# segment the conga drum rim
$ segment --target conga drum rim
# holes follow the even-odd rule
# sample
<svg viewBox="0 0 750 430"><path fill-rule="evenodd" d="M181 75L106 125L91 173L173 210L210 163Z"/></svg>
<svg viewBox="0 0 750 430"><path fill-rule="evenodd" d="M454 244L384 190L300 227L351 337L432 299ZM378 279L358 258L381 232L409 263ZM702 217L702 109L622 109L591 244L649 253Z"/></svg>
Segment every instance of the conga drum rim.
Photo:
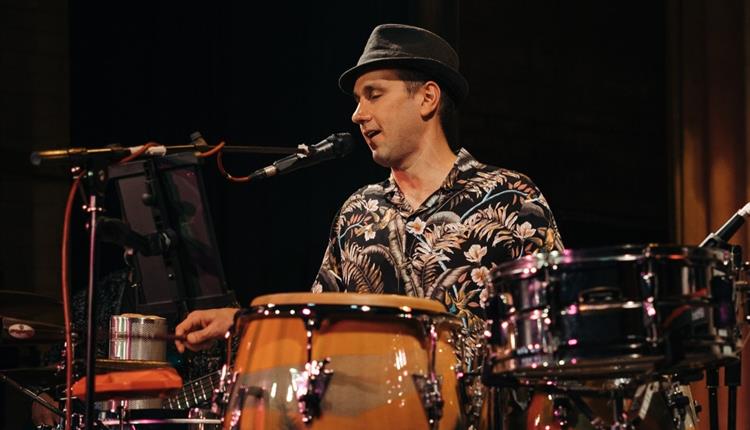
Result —
<svg viewBox="0 0 750 430"><path fill-rule="evenodd" d="M282 293L259 296L252 300L250 307L264 306L269 307L277 305L298 305L302 304L325 305L352 305L399 309L410 308L410 311L439 314L447 313L445 306L441 303L435 300L407 296L386 294L332 293Z"/></svg>

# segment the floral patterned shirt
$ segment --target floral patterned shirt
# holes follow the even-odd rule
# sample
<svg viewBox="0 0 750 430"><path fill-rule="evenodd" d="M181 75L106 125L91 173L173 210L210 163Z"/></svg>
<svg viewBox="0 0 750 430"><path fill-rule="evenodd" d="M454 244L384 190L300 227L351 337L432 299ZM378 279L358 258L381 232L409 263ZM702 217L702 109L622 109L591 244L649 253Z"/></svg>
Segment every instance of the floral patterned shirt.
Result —
<svg viewBox="0 0 750 430"><path fill-rule="evenodd" d="M441 186L418 208L412 209L392 177L383 182L363 187L348 198L335 218L321 267L312 288L313 292L336 291L401 294L438 300L444 303L448 310L461 318L469 333L476 334L483 332L483 309L487 300L489 273L497 264L542 250L547 251L564 249L550 208L539 190L528 177L510 170L488 166L477 161L462 148L454 165Z"/></svg>

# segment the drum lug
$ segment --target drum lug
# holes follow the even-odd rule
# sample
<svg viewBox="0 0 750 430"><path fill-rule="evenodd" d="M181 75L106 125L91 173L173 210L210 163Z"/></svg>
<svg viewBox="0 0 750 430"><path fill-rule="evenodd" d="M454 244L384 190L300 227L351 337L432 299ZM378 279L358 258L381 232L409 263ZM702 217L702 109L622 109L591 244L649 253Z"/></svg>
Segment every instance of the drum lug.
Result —
<svg viewBox="0 0 750 430"><path fill-rule="evenodd" d="M293 389L296 394L300 414L304 423L309 424L321 414L321 403L329 383L334 370L324 368L330 361L330 357L320 361L314 360L305 364L305 371L300 373L297 369L290 369L292 380Z"/></svg>
<svg viewBox="0 0 750 430"><path fill-rule="evenodd" d="M430 428L437 428L439 422L442 416L443 406L444 402L441 393L441 389L442 377L436 376L434 373L428 376L419 374L412 375L416 387L418 391L429 422Z"/></svg>
<svg viewBox="0 0 750 430"><path fill-rule="evenodd" d="M262 399L264 395L264 390L260 387L243 385L238 387L236 391L237 399L236 405L231 414L231 419L229 425L229 430L239 430L240 419L242 414L246 399L249 395L258 399ZM214 412L213 408L211 412Z"/></svg>
<svg viewBox="0 0 750 430"><path fill-rule="evenodd" d="M238 375L234 372L230 373L228 364L226 364L222 366L220 374L219 383L218 387L214 388L211 401L211 412L218 415L228 406L230 398L231 389Z"/></svg>

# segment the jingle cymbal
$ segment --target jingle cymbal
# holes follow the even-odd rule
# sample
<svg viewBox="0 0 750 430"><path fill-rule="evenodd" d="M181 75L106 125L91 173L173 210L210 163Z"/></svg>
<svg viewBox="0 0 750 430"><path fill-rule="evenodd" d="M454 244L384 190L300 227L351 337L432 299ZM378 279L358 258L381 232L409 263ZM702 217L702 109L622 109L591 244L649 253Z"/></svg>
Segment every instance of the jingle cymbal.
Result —
<svg viewBox="0 0 750 430"><path fill-rule="evenodd" d="M49 387L64 384L65 380L65 372L58 372L57 366L44 366L46 367L8 369L0 370L1 374L13 380L23 386Z"/></svg>
<svg viewBox="0 0 750 430"><path fill-rule="evenodd" d="M0 315L22 319L26 319L55 324L63 324L63 313L62 304L59 299L33 293L21 291L5 290L0 290Z"/></svg>
<svg viewBox="0 0 750 430"><path fill-rule="evenodd" d="M124 360L102 359L97 359L95 364L97 373L115 371L142 370L170 367L173 367L169 362L149 360Z"/></svg>

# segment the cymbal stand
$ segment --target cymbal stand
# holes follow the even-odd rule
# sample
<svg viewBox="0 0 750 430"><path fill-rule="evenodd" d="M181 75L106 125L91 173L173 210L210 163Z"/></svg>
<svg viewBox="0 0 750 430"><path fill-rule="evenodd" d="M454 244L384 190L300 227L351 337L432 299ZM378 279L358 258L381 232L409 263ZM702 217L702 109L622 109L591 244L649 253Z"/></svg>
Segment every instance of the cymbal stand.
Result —
<svg viewBox="0 0 750 430"><path fill-rule="evenodd" d="M64 420L65 418L65 413L44 399L39 395L17 383L16 381L10 378L1 372L0 373L0 379L11 387L15 389L30 398L44 407Z"/></svg>
<svg viewBox="0 0 750 430"><path fill-rule="evenodd" d="M708 393L708 398L709 426L710 430L719 430L718 409L718 403L717 390L719 382L719 372L717 367L710 367L706 369L706 385Z"/></svg>

